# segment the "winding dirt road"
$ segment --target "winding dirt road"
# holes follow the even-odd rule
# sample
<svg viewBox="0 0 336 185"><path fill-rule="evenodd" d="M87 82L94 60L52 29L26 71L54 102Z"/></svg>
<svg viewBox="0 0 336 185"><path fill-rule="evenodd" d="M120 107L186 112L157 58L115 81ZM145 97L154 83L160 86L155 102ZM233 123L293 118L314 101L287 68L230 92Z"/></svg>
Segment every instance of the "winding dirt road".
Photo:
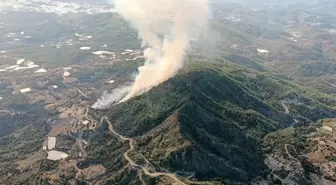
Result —
<svg viewBox="0 0 336 185"><path fill-rule="evenodd" d="M123 156L127 162L128 161L131 164L132 168L141 170L140 174L142 172L147 175L151 177L155 177L164 176L168 177L175 181L177 183L181 185L187 185L187 184L181 181L175 174L162 172L152 172L154 173L148 171L147 167L137 164L129 157L129 153L134 150L134 139L128 138L121 135L115 131L112 124L105 115L104 117L100 120L102 124L105 119L107 121L109 130L118 138L118 140L125 142L128 142L130 147L123 155ZM142 180L142 179L143 178L139 179Z"/></svg>
<svg viewBox="0 0 336 185"><path fill-rule="evenodd" d="M92 117L88 115L89 111L89 107L86 108L86 113L84 114L84 118L90 122L90 126L89 129L94 130L96 128L97 124L97 123Z"/></svg>
<svg viewBox="0 0 336 185"><path fill-rule="evenodd" d="M284 113L287 114L291 113L290 112L288 107L282 100L281 103L284 109Z"/></svg>
<svg viewBox="0 0 336 185"><path fill-rule="evenodd" d="M291 159L299 163L300 165L301 163L301 162L290 154L288 150L288 147L291 147L296 153L296 150L293 146L289 144L285 144L284 146L286 153L289 157Z"/></svg>
<svg viewBox="0 0 336 185"><path fill-rule="evenodd" d="M64 85L68 87L75 88L81 95L90 100L95 100L85 94L84 92L79 89L79 88L72 85L66 84L64 82Z"/></svg>
<svg viewBox="0 0 336 185"><path fill-rule="evenodd" d="M290 114L290 111L288 107L283 100L282 102L281 100L281 104L284 109L284 113L288 115ZM293 117L294 122L289 126L293 127L298 123L300 122L296 119L294 118Z"/></svg>
<svg viewBox="0 0 336 185"><path fill-rule="evenodd" d="M83 157L86 157L87 155L86 150L85 152L83 145L82 147L82 142L86 143L85 142L85 140L81 139L79 139L73 136L69 130L67 133L67 135L68 135L74 139L75 139L78 144L79 147L82 153Z"/></svg>

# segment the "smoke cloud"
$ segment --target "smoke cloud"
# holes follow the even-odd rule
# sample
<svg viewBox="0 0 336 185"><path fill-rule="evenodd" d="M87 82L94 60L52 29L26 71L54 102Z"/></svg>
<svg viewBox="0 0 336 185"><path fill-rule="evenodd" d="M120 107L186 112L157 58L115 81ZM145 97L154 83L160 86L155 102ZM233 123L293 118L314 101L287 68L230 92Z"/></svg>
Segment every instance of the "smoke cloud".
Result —
<svg viewBox="0 0 336 185"><path fill-rule="evenodd" d="M208 1L204 0L114 0L113 2L118 13L131 23L131 24L138 32L140 39L142 39L142 46L144 49L144 56L146 60L143 66L139 67L139 73L136 77L134 83L129 92L121 101L122 102L147 91L172 77L182 68L184 64L183 60L187 50L189 49L190 39L197 39L207 24L209 13Z"/></svg>
<svg viewBox="0 0 336 185"><path fill-rule="evenodd" d="M131 86L124 86L126 87L122 87L115 89L110 93L109 93L106 91L104 91L102 95L92 106L92 108L97 109L104 109L109 108L110 105L117 103L123 99L130 91L131 90Z"/></svg>

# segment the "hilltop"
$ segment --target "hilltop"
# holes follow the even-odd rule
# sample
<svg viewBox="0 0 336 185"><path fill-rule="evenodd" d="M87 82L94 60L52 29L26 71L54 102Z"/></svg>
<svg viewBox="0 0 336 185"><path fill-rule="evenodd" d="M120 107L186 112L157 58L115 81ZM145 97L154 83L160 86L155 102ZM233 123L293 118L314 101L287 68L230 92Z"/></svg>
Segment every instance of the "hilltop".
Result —
<svg viewBox="0 0 336 185"><path fill-rule="evenodd" d="M293 125L298 127L328 116L335 116L335 109L321 100L324 95L312 96L308 89L270 75L228 63L224 64L212 64L210 68L202 68L197 65L191 66L182 73L148 92L125 103L113 106L109 110L96 113L97 118L106 114L118 133L135 139L135 150L132 154L132 158L142 164L144 159L150 161L150 168L156 171L167 171L181 175L185 179L218 183L247 184L256 178L263 177L268 173L268 169L264 162L265 156L262 147L263 137L272 132ZM123 149L110 151L112 142L98 142L107 144L103 147L92 147L89 151L89 161L96 161L115 172L122 169L115 168L116 163L109 160L104 154L112 152L114 156ZM286 113L282 104L286 100L292 100L292 102L286 102L291 112ZM137 181L137 177L131 176L127 178L134 185ZM107 127L104 123L99 131L103 133L108 132ZM323 101L334 101L336 97L329 97ZM104 141L112 136L98 136ZM299 97L297 103L293 100ZM133 169L130 173L137 173Z"/></svg>

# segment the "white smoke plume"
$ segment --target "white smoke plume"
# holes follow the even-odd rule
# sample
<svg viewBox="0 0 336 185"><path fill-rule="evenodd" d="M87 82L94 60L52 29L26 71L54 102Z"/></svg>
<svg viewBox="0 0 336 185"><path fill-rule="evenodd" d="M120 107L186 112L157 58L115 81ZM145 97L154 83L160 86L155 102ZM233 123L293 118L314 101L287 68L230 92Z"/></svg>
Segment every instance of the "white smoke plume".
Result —
<svg viewBox="0 0 336 185"><path fill-rule="evenodd" d="M104 109L109 108L110 105L117 103L120 101L130 92L131 86L126 86L122 87L115 89L110 93L109 93L106 91L104 91L102 95L92 106L92 108L97 109Z"/></svg>
<svg viewBox="0 0 336 185"><path fill-rule="evenodd" d="M209 13L209 9L207 0L113 0L117 12L130 22L132 26L136 29L145 49L144 54L146 61L144 65L139 68L139 73L134 82L128 94L120 101L122 102L147 91L153 87L167 80L173 76L182 68L184 64L183 60L187 50L189 49L190 39L194 39L198 37L207 24Z"/></svg>

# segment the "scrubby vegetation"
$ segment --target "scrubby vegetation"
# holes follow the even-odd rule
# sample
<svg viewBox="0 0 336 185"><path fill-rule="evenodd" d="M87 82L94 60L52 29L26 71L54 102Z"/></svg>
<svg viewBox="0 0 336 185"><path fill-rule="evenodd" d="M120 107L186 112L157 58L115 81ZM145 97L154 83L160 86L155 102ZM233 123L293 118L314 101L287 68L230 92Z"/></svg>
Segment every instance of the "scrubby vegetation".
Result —
<svg viewBox="0 0 336 185"><path fill-rule="evenodd" d="M263 175L267 169L264 164L263 153L284 142L295 143L303 149L302 130L298 134L295 128L286 129L280 133L267 134L294 123L293 116L305 118L303 122L322 118L327 114L335 114L332 108L334 104L326 104L335 100L333 96L328 96L327 102L323 94L315 95L308 89L272 75L267 72L260 72L228 63L216 64L209 64L207 69L197 63L189 66L177 76L146 93L127 102L113 107L107 111L100 112L101 115L108 115L118 132L128 136L137 138L137 150L147 158L157 169L166 168L172 171L195 171L195 178L199 180L216 180L220 177L221 181L229 180L234 184L247 183L254 178ZM285 114L281 101L288 99L292 99L299 96L304 104L301 104L297 107L289 105L293 113Z"/></svg>

